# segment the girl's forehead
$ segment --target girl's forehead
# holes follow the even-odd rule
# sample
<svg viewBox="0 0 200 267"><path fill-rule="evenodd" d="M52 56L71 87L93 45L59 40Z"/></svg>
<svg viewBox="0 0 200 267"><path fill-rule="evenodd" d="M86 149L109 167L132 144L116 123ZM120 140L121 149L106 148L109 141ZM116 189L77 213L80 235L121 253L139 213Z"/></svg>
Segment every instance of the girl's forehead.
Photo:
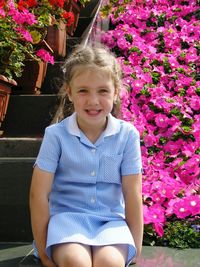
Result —
<svg viewBox="0 0 200 267"><path fill-rule="evenodd" d="M79 77L80 76L91 76L95 74L95 76L99 76L102 77L102 76L108 79L111 79L111 71L107 68L101 68L97 66L89 66L86 65L82 66L78 66L74 69L72 75L72 79L70 80L73 80Z"/></svg>

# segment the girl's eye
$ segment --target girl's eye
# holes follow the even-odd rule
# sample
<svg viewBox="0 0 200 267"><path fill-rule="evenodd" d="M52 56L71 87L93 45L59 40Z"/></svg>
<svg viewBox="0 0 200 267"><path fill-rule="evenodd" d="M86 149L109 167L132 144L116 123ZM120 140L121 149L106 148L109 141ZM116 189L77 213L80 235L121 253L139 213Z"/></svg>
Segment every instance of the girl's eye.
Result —
<svg viewBox="0 0 200 267"><path fill-rule="evenodd" d="M100 89L99 92L102 93L108 93L110 91L107 89Z"/></svg>
<svg viewBox="0 0 200 267"><path fill-rule="evenodd" d="M84 89L79 89L78 92L81 93L86 93L87 91L87 90L83 88Z"/></svg>

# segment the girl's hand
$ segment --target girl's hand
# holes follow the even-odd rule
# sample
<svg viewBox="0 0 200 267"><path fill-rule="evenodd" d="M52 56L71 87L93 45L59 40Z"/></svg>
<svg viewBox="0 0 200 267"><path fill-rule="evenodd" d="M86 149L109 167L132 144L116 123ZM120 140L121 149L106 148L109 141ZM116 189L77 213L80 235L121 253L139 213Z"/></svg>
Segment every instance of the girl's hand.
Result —
<svg viewBox="0 0 200 267"><path fill-rule="evenodd" d="M136 264L140 261L141 257L142 256L138 256L134 257L134 258L131 263L132 265Z"/></svg>
<svg viewBox="0 0 200 267"><path fill-rule="evenodd" d="M46 267L57 267L57 265L52 261L51 261L47 255L46 255L42 257L41 260L43 266Z"/></svg>

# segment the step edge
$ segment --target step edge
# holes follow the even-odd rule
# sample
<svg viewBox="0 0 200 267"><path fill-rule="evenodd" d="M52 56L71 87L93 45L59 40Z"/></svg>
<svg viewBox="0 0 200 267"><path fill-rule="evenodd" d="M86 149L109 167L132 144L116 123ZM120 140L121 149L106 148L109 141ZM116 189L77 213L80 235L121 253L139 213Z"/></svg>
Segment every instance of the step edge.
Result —
<svg viewBox="0 0 200 267"><path fill-rule="evenodd" d="M29 162L33 162L35 161L37 157L0 157L0 163L5 163L10 162L8 163L14 162L18 162L22 161L22 162L24 161Z"/></svg>

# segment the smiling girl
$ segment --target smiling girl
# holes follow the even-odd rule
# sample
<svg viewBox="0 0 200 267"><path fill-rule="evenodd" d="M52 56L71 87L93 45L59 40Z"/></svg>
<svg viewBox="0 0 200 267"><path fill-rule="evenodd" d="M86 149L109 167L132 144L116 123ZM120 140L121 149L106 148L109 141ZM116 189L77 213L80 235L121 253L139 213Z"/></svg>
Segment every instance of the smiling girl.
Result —
<svg viewBox="0 0 200 267"><path fill-rule="evenodd" d="M111 116L118 100L121 83L121 73L119 65L114 56L106 48L91 46L78 46L64 64L67 97L72 102L74 109L73 114L46 128L43 140L34 168L30 193L30 203L32 227L35 245L35 253L46 267L121 267L128 266L132 261L134 257L139 257L141 252L143 231L143 222L141 188L141 159L139 133L133 125Z"/></svg>

